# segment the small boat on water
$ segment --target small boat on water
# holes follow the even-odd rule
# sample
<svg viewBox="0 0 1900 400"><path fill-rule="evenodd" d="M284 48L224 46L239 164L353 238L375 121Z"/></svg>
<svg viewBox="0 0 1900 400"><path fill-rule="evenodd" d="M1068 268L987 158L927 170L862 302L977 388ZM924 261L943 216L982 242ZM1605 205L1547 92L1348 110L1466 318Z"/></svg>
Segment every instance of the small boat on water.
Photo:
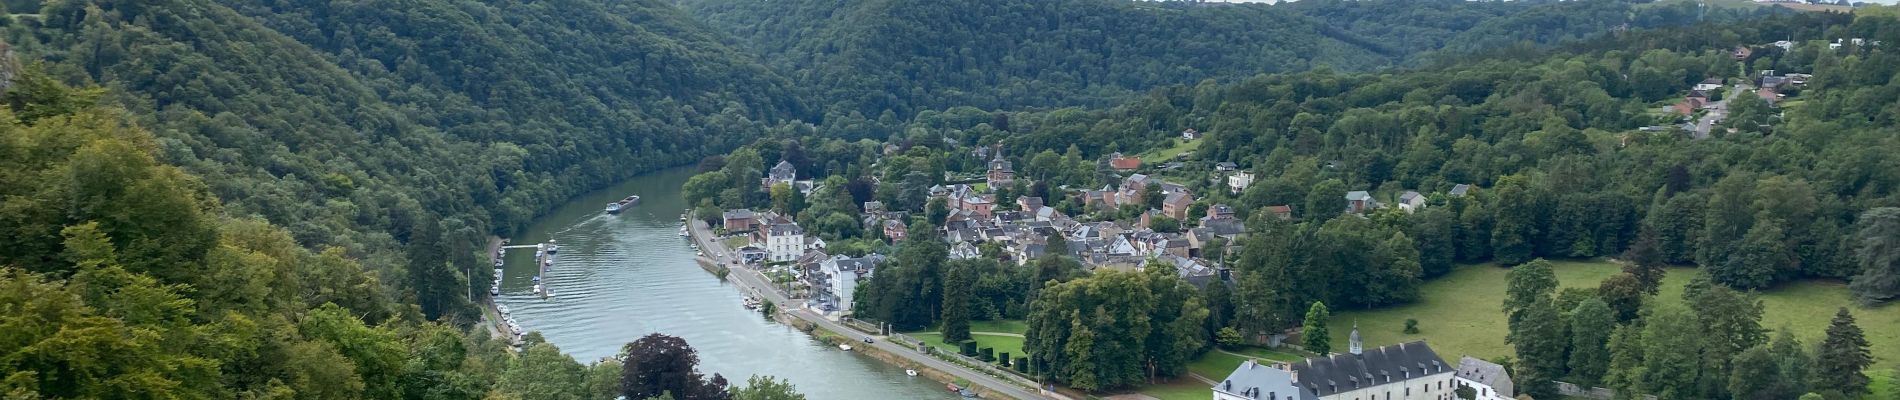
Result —
<svg viewBox="0 0 1900 400"><path fill-rule="evenodd" d="M495 286L491 286L491 296L498 296L499 294L499 287L500 286L496 285Z"/></svg>
<svg viewBox="0 0 1900 400"><path fill-rule="evenodd" d="M610 214L616 214L639 203L641 197L637 195L631 195L623 199L609 204L606 207L604 211Z"/></svg>
<svg viewBox="0 0 1900 400"><path fill-rule="evenodd" d="M550 290L544 290L542 294L544 299L551 299L555 298L555 294Z"/></svg>
<svg viewBox="0 0 1900 400"><path fill-rule="evenodd" d="M916 370L912 369L906 369L906 374L911 377L913 377L918 376L918 372Z"/></svg>
<svg viewBox="0 0 1900 400"><path fill-rule="evenodd" d="M510 314L510 310L507 306L503 305L497 305L498 312L505 316Z"/></svg>
<svg viewBox="0 0 1900 400"><path fill-rule="evenodd" d="M558 252L559 246L555 244L555 240L549 240L546 244L546 252L549 254L554 254Z"/></svg>
<svg viewBox="0 0 1900 400"><path fill-rule="evenodd" d="M543 294L544 292L544 287L542 284L538 283L534 285L534 293L539 294Z"/></svg>
<svg viewBox="0 0 1900 400"><path fill-rule="evenodd" d="M842 351L851 351L852 347L848 345L844 345L842 344L838 346Z"/></svg>

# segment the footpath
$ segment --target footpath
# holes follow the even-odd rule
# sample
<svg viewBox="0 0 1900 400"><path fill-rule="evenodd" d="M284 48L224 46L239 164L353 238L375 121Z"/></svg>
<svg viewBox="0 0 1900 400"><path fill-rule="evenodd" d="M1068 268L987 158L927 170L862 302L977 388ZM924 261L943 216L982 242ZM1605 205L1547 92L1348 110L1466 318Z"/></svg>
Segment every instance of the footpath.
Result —
<svg viewBox="0 0 1900 400"><path fill-rule="evenodd" d="M917 364L961 378L991 391L1016 399L1030 400L1063 399L1067 397L1035 389L1037 383L1018 377L1013 377L1007 381L969 369L923 353L905 344L893 343L884 336L864 334L816 314L792 301L775 287L762 273L736 264L736 256L717 239L703 221L693 220L689 222L691 237L700 247L708 261L715 265L727 266L729 280L738 284L747 292L759 296L780 306L783 313L830 331L858 339L869 337L875 338L874 343L853 343L854 346L869 345Z"/></svg>

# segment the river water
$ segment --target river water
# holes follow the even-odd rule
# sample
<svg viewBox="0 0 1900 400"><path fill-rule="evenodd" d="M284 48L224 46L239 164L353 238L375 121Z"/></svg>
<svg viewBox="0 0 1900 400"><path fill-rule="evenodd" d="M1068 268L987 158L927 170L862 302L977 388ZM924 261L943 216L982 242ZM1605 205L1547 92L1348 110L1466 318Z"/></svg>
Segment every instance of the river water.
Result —
<svg viewBox="0 0 1900 400"><path fill-rule="evenodd" d="M769 375L791 381L800 392L815 400L952 399L943 386L863 355L830 347L795 329L767 320L755 311L744 309L738 287L722 282L696 265L686 239L677 235L684 204L678 189L693 172L688 167L647 174L575 200L532 224L514 239L516 245L556 240L560 247L553 267L542 277L555 299L544 300L533 293L533 249L508 251L504 279L497 302L508 307L524 329L541 332L545 338L582 363L616 355L624 344L655 332L681 337L699 352L700 370L708 376L717 372L739 386L751 375ZM616 216L602 213L605 204L631 194L643 196L641 204Z"/></svg>

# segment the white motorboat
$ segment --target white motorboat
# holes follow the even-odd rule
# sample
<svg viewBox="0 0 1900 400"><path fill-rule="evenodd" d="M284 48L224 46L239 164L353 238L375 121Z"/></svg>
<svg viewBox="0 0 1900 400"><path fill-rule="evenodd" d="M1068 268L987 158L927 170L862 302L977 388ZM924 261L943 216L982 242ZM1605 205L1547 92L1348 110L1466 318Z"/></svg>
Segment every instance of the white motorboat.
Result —
<svg viewBox="0 0 1900 400"><path fill-rule="evenodd" d="M913 377L918 376L918 372L916 370L912 369L907 369L906 372L907 375Z"/></svg>
<svg viewBox="0 0 1900 400"><path fill-rule="evenodd" d="M842 351L852 351L852 346L842 344L838 346Z"/></svg>

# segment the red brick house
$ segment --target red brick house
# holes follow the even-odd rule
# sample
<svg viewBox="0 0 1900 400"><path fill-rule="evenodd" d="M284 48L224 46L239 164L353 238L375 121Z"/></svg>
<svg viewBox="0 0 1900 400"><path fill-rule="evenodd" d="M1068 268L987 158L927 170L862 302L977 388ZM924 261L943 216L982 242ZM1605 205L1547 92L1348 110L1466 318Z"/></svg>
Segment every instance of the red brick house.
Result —
<svg viewBox="0 0 1900 400"><path fill-rule="evenodd" d="M1282 220L1291 220L1293 217L1290 205L1279 205L1275 206L1270 206L1266 209Z"/></svg>
<svg viewBox="0 0 1900 400"><path fill-rule="evenodd" d="M1123 172L1133 171L1140 168L1142 162L1140 158L1126 156L1118 152L1111 155L1109 162L1110 166L1118 171Z"/></svg>
<svg viewBox="0 0 1900 400"><path fill-rule="evenodd" d="M893 219L888 219L883 222L882 228L884 236L893 242L906 240L908 227L904 222Z"/></svg>

